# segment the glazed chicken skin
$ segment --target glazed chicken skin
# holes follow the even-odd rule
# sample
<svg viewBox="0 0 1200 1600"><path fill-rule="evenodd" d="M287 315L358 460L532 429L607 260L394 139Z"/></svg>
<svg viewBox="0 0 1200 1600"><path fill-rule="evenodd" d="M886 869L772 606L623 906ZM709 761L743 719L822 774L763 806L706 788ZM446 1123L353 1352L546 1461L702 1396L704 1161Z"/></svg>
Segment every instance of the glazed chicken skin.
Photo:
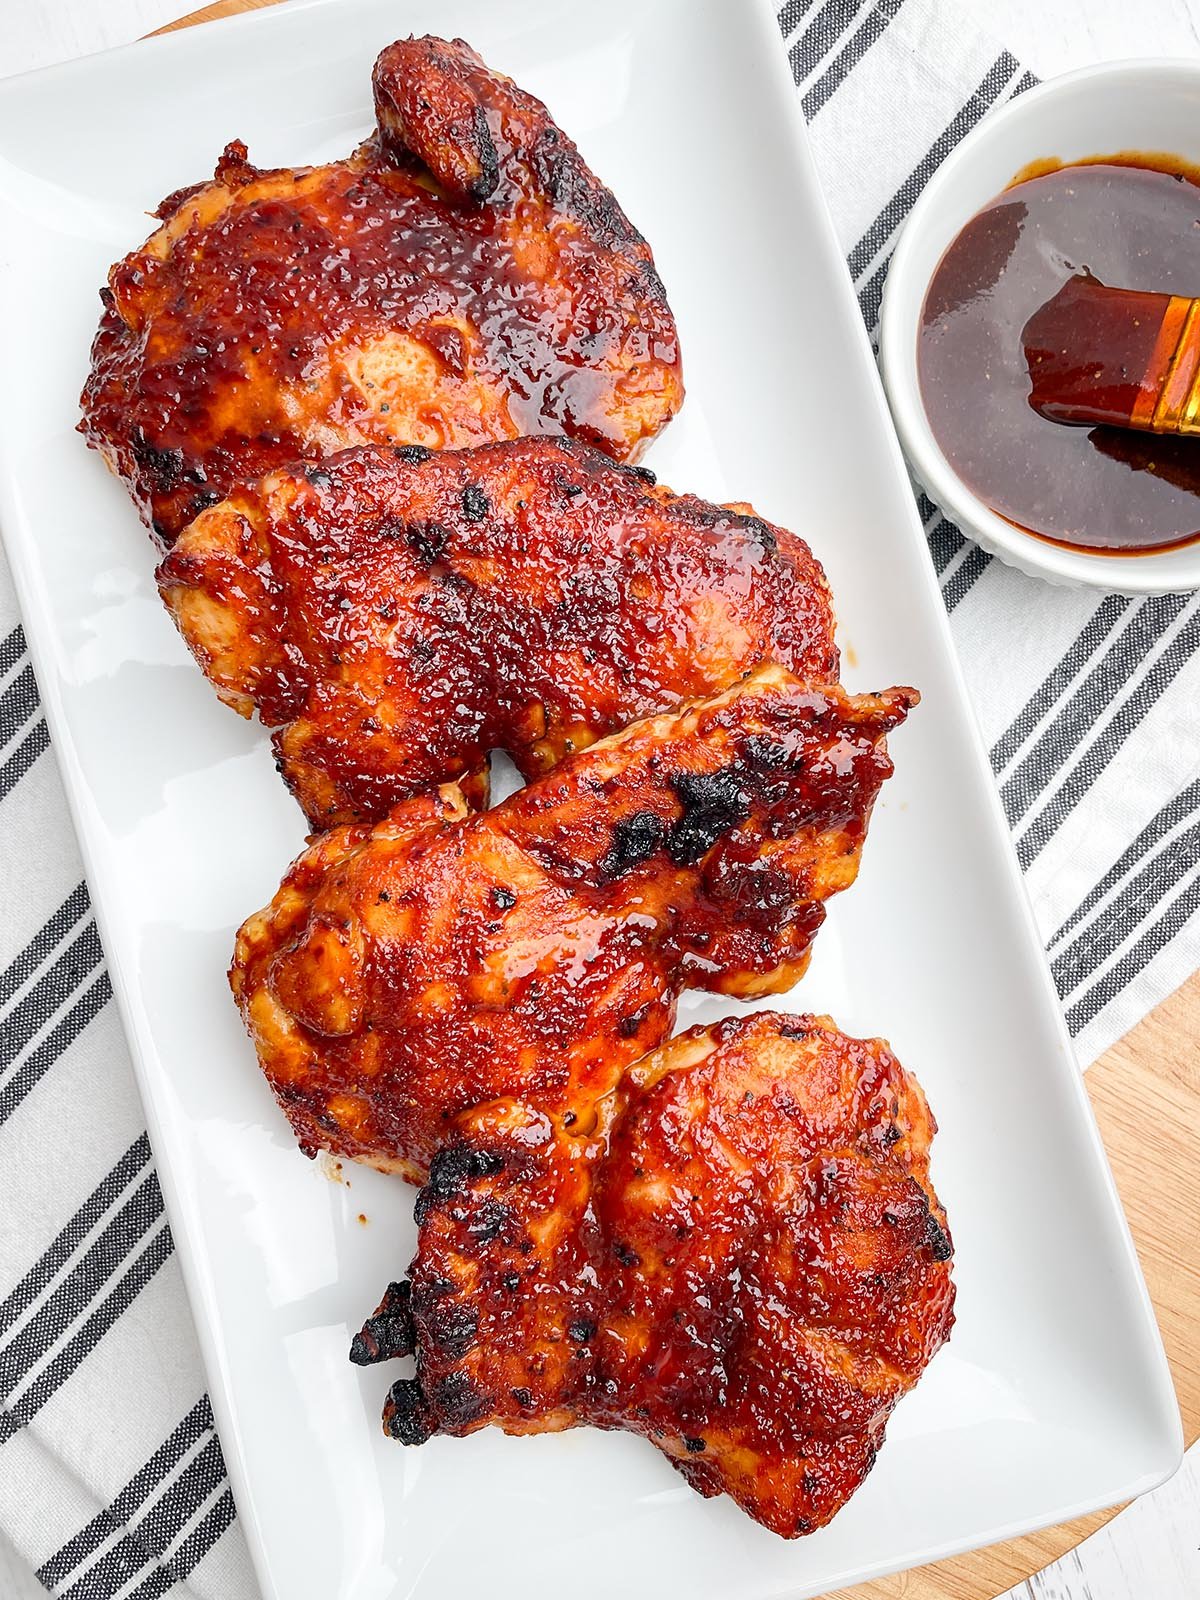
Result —
<svg viewBox="0 0 1200 1600"><path fill-rule="evenodd" d="M159 587L190 648L226 703L272 727L278 765L314 827L378 818L421 789L478 772L492 749L506 749L528 779L633 719L725 687L766 658L809 680L837 679L833 615L823 571L803 541L741 509L726 509L658 487L644 470L619 467L586 445L539 437L433 456L419 448L351 450L312 467L281 472L200 514L159 567Z"/></svg>
<svg viewBox="0 0 1200 1600"><path fill-rule="evenodd" d="M919 1087L883 1042L847 1038L827 1018L765 1013L683 1033L630 1068L606 1108L606 1124L585 1137L553 1124L536 1104L503 1100L460 1119L454 1142L439 1152L418 1203L419 1236L409 1281L393 1285L351 1348L360 1365L415 1352L417 1376L394 1383L384 1413L386 1431L408 1445L441 1433L464 1436L490 1424L517 1435L584 1425L635 1432L655 1444L702 1496L727 1493L754 1518L785 1538L808 1533L828 1522L870 1471L892 1409L947 1337L953 1318L950 1235L929 1178L929 1148L935 1125Z"/></svg>
<svg viewBox="0 0 1200 1600"><path fill-rule="evenodd" d="M84 397L82 431L126 483L144 519L167 545L203 508L297 458L313 459L365 442L461 447L533 433L564 433L588 441L618 460L633 460L679 408L683 394L674 321L648 246L539 101L484 65L468 45L426 37L401 41L384 50L373 69L377 132L347 159L314 168L257 170L239 142L226 148L212 182L181 190L161 203L157 232L111 269Z"/></svg>
<svg viewBox="0 0 1200 1600"><path fill-rule="evenodd" d="M322 1148L421 1180L460 1112L507 1096L520 1098L583 1132L623 1069L670 1034L679 992L689 986L750 998L789 987L803 973L827 898L853 881L872 804L891 768L884 741L916 700L910 689L854 698L834 686L809 686L771 665L716 697L642 721L580 753L485 813L471 814L455 785L407 802L376 826L349 826L324 834L294 863L271 905L245 923L238 936L230 981L267 1077L306 1152Z"/></svg>

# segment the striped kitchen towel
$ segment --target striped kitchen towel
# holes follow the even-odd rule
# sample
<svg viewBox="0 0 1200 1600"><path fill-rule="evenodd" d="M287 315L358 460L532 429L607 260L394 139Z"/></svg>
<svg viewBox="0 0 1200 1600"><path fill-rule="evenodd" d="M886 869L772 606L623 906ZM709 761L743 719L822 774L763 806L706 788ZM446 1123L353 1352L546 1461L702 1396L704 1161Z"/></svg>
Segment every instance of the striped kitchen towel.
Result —
<svg viewBox="0 0 1200 1600"><path fill-rule="evenodd" d="M1177 595L1137 600L1053 587L1024 576L985 553L918 493L918 506L1021 865L1080 1059L1087 1064L1200 966L1200 666L1200 596ZM946 0L787 0L778 17L808 123L813 151L867 325L874 341L888 259L906 215L937 166L988 111L1036 82L1012 55L962 24Z"/></svg>
<svg viewBox="0 0 1200 1600"><path fill-rule="evenodd" d="M54 1594L76 1600L150 1600L169 1594L252 1600L256 1589L236 1522L183 1291L76 850L6 574L0 578L0 1070L0 1524ZM1182 596L1136 602L1038 585L987 557L922 498L919 505L1010 823L1081 1059L1090 1060L1200 964L1200 643L1200 600ZM905 214L938 163L988 110L1033 82L1009 53L964 30L952 0L786 0L778 22L866 323L874 329L888 256Z"/></svg>

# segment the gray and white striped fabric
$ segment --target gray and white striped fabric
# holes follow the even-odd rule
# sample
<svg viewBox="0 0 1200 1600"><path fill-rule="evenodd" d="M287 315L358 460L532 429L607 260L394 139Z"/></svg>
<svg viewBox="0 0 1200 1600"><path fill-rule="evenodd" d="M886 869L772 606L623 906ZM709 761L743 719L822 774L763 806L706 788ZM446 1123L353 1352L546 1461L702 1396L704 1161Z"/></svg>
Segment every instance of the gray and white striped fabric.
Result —
<svg viewBox="0 0 1200 1600"><path fill-rule="evenodd" d="M251 1600L256 1592L223 1466L177 1265L82 875L7 575L0 571L0 1187L0 1524L54 1594L76 1600L148 1600L168 1594ZM1186 596L1137 602L1040 586L991 560L919 496L921 515L1068 1019L1085 1064L1200 964L1200 730L1193 712L1200 689L1200 600ZM868 327L874 327L888 255L904 216L939 161L986 112L1033 82L1008 53L965 31L950 0L787 0L778 17L822 175Z"/></svg>
<svg viewBox="0 0 1200 1600"><path fill-rule="evenodd" d="M1020 860L1080 1059L1088 1064L1200 964L1200 596L1182 594L1137 601L1039 584L988 556L918 494L921 515ZM866 322L874 338L887 262L904 217L939 162L989 110L1035 82L1008 51L960 26L951 5L930 0L787 0L779 19L809 125L812 146Z"/></svg>

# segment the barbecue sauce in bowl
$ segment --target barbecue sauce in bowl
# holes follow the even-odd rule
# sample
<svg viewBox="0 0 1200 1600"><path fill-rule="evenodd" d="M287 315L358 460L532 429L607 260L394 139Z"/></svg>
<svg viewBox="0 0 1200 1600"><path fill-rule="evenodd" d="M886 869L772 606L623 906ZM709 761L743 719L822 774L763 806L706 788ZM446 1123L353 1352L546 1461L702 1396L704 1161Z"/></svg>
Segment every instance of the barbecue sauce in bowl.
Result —
<svg viewBox="0 0 1200 1600"><path fill-rule="evenodd" d="M1128 556L1178 546L1200 537L1200 440L1165 437L1110 426L1072 427L1043 417L1030 406L1031 383L1021 334L1029 320L1072 277L1086 272L1107 285L1191 297L1200 295L1200 172L1166 156L1119 154L1069 166L1044 162L1019 174L1011 186L968 222L944 254L925 296L918 345L918 374L923 404L938 445L957 474L979 498L1012 524L1056 544Z"/></svg>

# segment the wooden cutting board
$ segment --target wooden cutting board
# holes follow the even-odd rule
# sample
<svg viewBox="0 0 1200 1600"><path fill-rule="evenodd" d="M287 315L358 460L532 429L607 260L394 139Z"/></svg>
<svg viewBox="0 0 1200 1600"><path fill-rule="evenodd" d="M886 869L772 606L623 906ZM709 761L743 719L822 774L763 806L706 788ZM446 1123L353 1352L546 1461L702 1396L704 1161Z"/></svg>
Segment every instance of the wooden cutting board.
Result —
<svg viewBox="0 0 1200 1600"><path fill-rule="evenodd" d="M1191 1137L1200 1122L1200 973L1196 975L1089 1070L1086 1082L1155 1306L1179 1396L1188 1444L1200 1437L1200 1164ZM1068 1552L1114 1514L1109 1510L1017 1540L831 1595L827 1600L990 1600ZM274 4L278 0L219 0L158 31L166 32Z"/></svg>

